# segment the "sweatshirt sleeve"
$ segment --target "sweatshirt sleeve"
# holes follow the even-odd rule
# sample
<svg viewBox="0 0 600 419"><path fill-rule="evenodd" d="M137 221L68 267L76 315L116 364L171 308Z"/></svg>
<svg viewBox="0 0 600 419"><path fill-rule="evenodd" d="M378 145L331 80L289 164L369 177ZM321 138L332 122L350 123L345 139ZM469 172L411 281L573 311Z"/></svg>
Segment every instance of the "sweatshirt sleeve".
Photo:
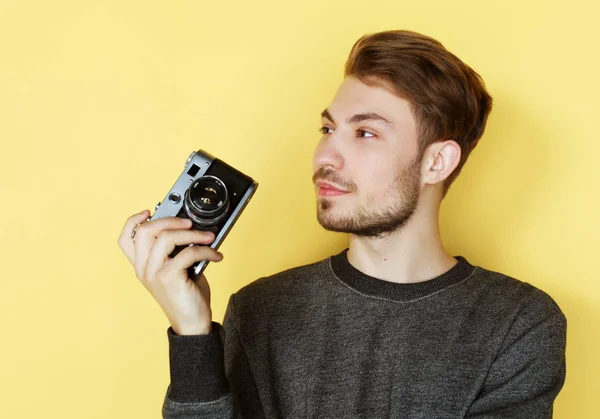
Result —
<svg viewBox="0 0 600 419"><path fill-rule="evenodd" d="M188 336L177 335L170 326L167 330L171 381L167 389L162 408L163 419L183 419L214 418L224 419L259 418L263 416L256 388L239 338L235 316L234 299L233 294L229 301L224 319L223 326L216 322L212 322L212 333L208 335Z"/></svg>
<svg viewBox="0 0 600 419"><path fill-rule="evenodd" d="M566 318L556 303L546 294L536 289L532 296L516 317L504 341L502 348L488 372L484 385L468 411L466 418L473 419L511 418L516 419L545 419L552 418L554 401L564 384L566 372L565 350L566 346Z"/></svg>

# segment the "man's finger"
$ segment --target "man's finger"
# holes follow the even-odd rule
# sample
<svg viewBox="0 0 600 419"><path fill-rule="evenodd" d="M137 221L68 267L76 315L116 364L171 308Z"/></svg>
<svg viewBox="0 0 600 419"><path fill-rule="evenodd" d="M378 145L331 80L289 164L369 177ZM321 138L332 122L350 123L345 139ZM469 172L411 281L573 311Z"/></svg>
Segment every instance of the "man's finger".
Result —
<svg viewBox="0 0 600 419"><path fill-rule="evenodd" d="M176 246L183 246L191 244L209 244L214 241L215 236L212 232L208 232L195 230L164 230L159 235L151 248L144 274L145 278L153 278L156 272L161 269L164 263L168 260L168 256L174 251Z"/></svg>
<svg viewBox="0 0 600 419"><path fill-rule="evenodd" d="M177 217L166 217L147 222L140 225L137 230L134 251L135 265L137 276L141 279L149 258L150 251L156 239L163 230L174 230L189 229L192 224L190 220Z"/></svg>
<svg viewBox="0 0 600 419"><path fill-rule="evenodd" d="M207 246L191 246L184 249L168 262L168 269L173 272L183 271L195 263L204 260L208 260L214 262L218 262L223 259L223 255L219 252Z"/></svg>
<svg viewBox="0 0 600 419"><path fill-rule="evenodd" d="M150 213L148 210L145 210L141 212L131 216L127 219L118 239L118 243L123 252L132 263L134 259L134 248L133 241L131 237L131 234L136 225L146 220Z"/></svg>

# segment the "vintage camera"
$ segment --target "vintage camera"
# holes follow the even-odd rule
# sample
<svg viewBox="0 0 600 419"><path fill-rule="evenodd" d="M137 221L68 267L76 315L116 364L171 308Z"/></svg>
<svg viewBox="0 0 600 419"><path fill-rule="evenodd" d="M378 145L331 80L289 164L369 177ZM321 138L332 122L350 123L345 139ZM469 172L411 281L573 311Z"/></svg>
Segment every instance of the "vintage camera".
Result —
<svg viewBox="0 0 600 419"><path fill-rule="evenodd" d="M186 162L184 170L164 199L156 205L155 211L150 220L173 216L189 219L193 222L191 229L206 231L212 231L215 235L215 239L209 246L217 251L258 187L258 183L248 176L203 150L199 150L191 153ZM196 282L208 264L207 260L195 263L188 268L188 277ZM186 246L177 246L169 256L174 257L186 247L200 244L190 244Z"/></svg>

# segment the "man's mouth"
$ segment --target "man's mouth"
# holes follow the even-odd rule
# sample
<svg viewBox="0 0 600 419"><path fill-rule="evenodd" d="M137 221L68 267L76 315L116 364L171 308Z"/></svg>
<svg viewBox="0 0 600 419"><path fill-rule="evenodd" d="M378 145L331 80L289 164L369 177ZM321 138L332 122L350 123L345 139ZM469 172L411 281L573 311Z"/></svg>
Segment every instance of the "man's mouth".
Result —
<svg viewBox="0 0 600 419"><path fill-rule="evenodd" d="M349 191L344 190L326 182L321 181L317 181L316 184L318 188L318 192L319 196L327 196L329 197L334 196L338 196L343 195L349 193Z"/></svg>

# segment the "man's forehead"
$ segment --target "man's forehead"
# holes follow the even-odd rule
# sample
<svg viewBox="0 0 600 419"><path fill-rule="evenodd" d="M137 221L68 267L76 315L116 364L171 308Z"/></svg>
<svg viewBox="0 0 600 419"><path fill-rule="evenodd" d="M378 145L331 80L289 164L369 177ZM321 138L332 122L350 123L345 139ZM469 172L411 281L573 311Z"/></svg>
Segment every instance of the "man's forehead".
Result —
<svg viewBox="0 0 600 419"><path fill-rule="evenodd" d="M393 125L403 125L412 120L412 115L409 102L391 93L384 88L372 87L367 85L351 84L341 85L333 99L322 115L335 122L349 119L356 115L366 115L371 114L380 116L385 120L389 121Z"/></svg>
<svg viewBox="0 0 600 419"><path fill-rule="evenodd" d="M348 118L355 114L375 113L390 121L404 119L411 114L409 101L390 91L388 87L380 83L372 84L366 84L354 77L347 77L340 86L329 106L327 108L335 118L337 113L343 118Z"/></svg>

